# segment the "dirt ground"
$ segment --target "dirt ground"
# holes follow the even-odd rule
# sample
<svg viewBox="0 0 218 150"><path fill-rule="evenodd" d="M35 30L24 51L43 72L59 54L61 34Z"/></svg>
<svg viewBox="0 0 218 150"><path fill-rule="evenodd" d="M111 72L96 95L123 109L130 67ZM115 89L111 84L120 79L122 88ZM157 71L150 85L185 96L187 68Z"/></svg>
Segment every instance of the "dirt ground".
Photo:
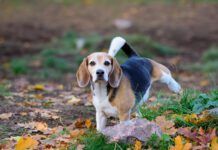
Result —
<svg viewBox="0 0 218 150"><path fill-rule="evenodd" d="M103 35L139 34L144 34L161 43L177 48L181 53L178 63L194 63L199 61L201 54L207 49L213 45L217 45L218 41L218 4L209 5L211 4L172 5L160 4L141 5L137 4L132 5L128 4L118 5L69 5L69 6L57 4L47 5L38 4L32 5L28 3L21 6L12 7L6 3L1 3L0 8L0 62L3 63L14 57L17 57L29 54L38 54L42 49L43 45L55 38L60 36L67 31L72 30L82 35L86 35L96 33ZM24 95L19 95L19 91L14 90L16 94L8 98L0 97L1 101L0 108L0 113L9 113L12 109L14 114L10 120L0 120L1 127L8 131L5 134L1 128L0 139L14 135L19 135L26 132L15 127L18 123L30 120L45 120L50 126L63 125L67 125L71 124L73 120L79 117L88 118L94 118L94 108L83 104L73 107L67 104L66 99L59 95L73 94L83 99L87 99L86 91L81 91L71 85L70 88L67 88L68 83L75 80L74 76L70 76L68 81L56 82L64 85L64 89L58 90L54 90L46 95L47 93L43 91L27 91ZM170 64L177 59L176 57L168 58L158 56L157 60L164 63L171 69L178 80L186 87L203 90L210 88L210 84L204 84L200 82L209 80L207 74L188 72ZM58 120L48 117L46 120L43 116L37 115L37 109L43 107L47 109L63 118ZM113 21L117 19L126 19L132 21L132 27L122 30L115 27ZM42 101L36 101L30 94L36 95L36 92L51 100L52 104L48 106ZM155 85L152 93L156 94L156 90L163 87L159 85ZM11 82L21 79L13 78ZM34 85L29 80L29 85ZM35 112L32 117L30 112ZM27 104L27 98L31 102ZM22 115L24 111L28 115Z"/></svg>

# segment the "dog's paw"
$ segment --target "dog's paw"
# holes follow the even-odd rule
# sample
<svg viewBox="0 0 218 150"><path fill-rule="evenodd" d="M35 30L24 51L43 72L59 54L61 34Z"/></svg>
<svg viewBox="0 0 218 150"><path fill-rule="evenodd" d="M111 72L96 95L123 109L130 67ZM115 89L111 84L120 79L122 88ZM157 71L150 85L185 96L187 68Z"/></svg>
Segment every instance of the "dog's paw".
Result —
<svg viewBox="0 0 218 150"><path fill-rule="evenodd" d="M101 132L105 129L103 128L101 128L97 127L96 130L101 133L103 133Z"/></svg>
<svg viewBox="0 0 218 150"><path fill-rule="evenodd" d="M169 89L175 93L180 93L181 89L181 87L179 83L178 83L174 80L172 81L168 84Z"/></svg>

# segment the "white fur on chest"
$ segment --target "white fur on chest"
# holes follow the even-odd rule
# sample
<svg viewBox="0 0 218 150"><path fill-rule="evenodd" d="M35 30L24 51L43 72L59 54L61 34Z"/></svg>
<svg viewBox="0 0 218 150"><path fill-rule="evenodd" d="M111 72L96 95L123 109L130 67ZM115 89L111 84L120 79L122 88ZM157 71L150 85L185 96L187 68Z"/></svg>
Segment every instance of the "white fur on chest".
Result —
<svg viewBox="0 0 218 150"><path fill-rule="evenodd" d="M95 83L92 88L93 96L93 103L96 109L96 111L100 111L102 112L108 117L112 116L115 117L117 116L117 109L111 105L111 102L110 104L109 99L107 93L107 88L106 83Z"/></svg>

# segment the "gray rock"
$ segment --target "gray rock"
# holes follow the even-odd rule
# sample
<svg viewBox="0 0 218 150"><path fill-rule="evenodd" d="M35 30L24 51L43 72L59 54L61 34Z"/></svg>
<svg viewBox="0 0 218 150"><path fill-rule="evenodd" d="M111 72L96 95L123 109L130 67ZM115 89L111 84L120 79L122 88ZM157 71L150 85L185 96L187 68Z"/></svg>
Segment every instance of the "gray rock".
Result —
<svg viewBox="0 0 218 150"><path fill-rule="evenodd" d="M145 119L140 119L138 118L123 122L114 126L110 126L105 128L105 129L101 132L111 140L109 141L125 141L130 139L131 141L131 138L136 138L141 141L146 142L150 138L152 134L156 134L160 137L162 133L162 132L158 125Z"/></svg>

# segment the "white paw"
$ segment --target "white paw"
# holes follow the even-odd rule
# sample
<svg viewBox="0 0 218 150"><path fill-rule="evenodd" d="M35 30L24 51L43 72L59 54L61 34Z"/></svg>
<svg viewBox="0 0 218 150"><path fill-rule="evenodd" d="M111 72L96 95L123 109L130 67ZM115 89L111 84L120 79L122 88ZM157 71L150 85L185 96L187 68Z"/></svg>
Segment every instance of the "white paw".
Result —
<svg viewBox="0 0 218 150"><path fill-rule="evenodd" d="M97 126L96 130L101 133L103 130L103 128L98 128Z"/></svg>
<svg viewBox="0 0 218 150"><path fill-rule="evenodd" d="M171 82L168 84L169 89L174 92L177 93L179 93L181 91L181 87L179 83L178 84L175 80Z"/></svg>

